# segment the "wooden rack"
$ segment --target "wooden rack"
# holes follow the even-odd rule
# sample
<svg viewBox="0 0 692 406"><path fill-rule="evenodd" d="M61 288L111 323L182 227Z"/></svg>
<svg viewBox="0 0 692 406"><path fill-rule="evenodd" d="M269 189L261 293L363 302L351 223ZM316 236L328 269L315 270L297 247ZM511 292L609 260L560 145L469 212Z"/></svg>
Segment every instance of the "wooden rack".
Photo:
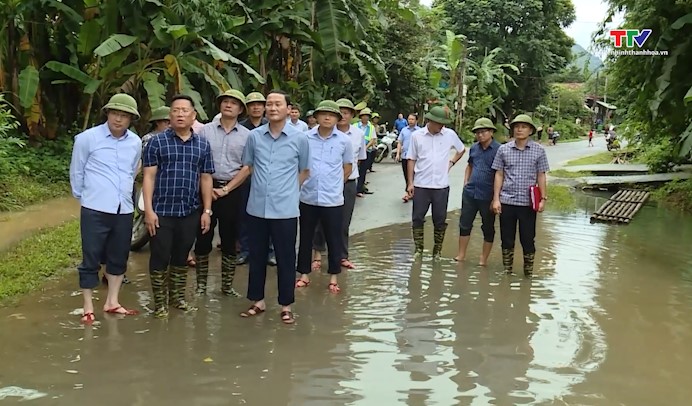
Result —
<svg viewBox="0 0 692 406"><path fill-rule="evenodd" d="M618 191L595 212L591 215L591 223L598 222L617 223L629 224L633 217L641 208L650 195L649 191L641 190L628 190L624 189Z"/></svg>

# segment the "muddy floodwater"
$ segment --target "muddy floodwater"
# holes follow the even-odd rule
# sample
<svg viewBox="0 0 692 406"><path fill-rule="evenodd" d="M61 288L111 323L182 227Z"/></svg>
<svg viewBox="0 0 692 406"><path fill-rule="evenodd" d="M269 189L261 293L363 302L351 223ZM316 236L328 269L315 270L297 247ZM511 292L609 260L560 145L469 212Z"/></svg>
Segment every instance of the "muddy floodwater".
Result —
<svg viewBox="0 0 692 406"><path fill-rule="evenodd" d="M538 222L536 277L532 280L503 275L498 246L487 269L474 265L481 243L478 229L474 230L467 263L457 264L448 259L434 264L428 255L414 264L409 226L403 225L369 231L353 238L352 258L359 269L344 272L341 295L327 293L327 275L315 275L309 288L297 290L296 325L281 325L275 301L275 277L268 282L270 308L264 315L249 320L237 317L249 304L245 299L231 299L212 294L197 302L201 310L188 316L174 312L168 321L156 320L146 313L125 320L96 313L100 323L91 328L81 327L75 312L81 305L75 274L49 283L43 292L25 297L16 307L0 309L0 401L5 404L70 405L256 405L260 406L359 405L688 405L692 403L692 285L691 218L647 205L629 226L589 224L589 215L604 199L580 195L578 209L570 213L545 212ZM148 308L150 296L146 267L147 249L131 256L131 284L124 287L123 304ZM443 255L451 259L456 253L458 212L451 214ZM241 267L237 289L245 291L246 267ZM210 281L218 287L218 261ZM426 245L431 248L432 232L428 228Z"/></svg>

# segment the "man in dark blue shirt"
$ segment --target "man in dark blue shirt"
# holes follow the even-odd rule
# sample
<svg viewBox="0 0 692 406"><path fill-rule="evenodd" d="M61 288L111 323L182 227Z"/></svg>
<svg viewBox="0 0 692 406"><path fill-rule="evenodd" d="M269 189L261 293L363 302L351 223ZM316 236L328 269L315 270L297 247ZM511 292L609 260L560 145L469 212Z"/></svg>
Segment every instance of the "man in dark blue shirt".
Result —
<svg viewBox="0 0 692 406"><path fill-rule="evenodd" d="M146 147L143 157L144 176L143 181L143 190L145 209L145 223L151 236L149 265L156 318L165 318L168 314L167 304L184 311L195 310L185 300L185 290L187 274L187 257L200 227L203 233L209 232L212 211L213 181L214 166L209 142L195 133L192 129L196 114L193 102L189 96L179 95L172 98L170 117L170 128L152 138Z"/></svg>
<svg viewBox="0 0 692 406"><path fill-rule="evenodd" d="M462 197L462 208L460 222L460 232L458 254L454 259L461 262L465 259L467 247L470 239L470 235L476 215L480 212L482 223L481 227L484 238L484 242L479 264L485 266L493 244L495 231L494 227L495 215L491 208L493 196L493 187L495 171L491 167L500 144L493 137L496 128L489 118L481 118L476 121L472 130L476 137L477 142L470 148L469 158L464 180L464 187Z"/></svg>

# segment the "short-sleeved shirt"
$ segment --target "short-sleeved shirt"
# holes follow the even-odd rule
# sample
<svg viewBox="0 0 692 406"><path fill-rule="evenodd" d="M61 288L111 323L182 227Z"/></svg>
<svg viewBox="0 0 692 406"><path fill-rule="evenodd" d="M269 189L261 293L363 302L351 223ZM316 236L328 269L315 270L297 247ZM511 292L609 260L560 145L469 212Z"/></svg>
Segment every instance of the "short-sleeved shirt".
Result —
<svg viewBox="0 0 692 406"><path fill-rule="evenodd" d="M249 130L251 131L263 125L268 123L268 120L264 117L261 118L259 126L255 126L252 121L250 117L248 117L240 122L240 124L244 126Z"/></svg>
<svg viewBox="0 0 692 406"><path fill-rule="evenodd" d="M448 175L450 155L450 150L453 149L458 152L462 152L466 149L454 130L443 127L439 134L430 134L427 125L412 134L410 148L408 152L408 159L415 160L413 184L417 187L436 189L442 189L449 186L449 179Z"/></svg>
<svg viewBox="0 0 692 406"><path fill-rule="evenodd" d="M349 180L355 180L359 178L359 168L358 161L367 159L367 152L365 147L364 138L364 133L359 129L353 125L350 125L349 129L346 131L346 135L348 135L352 142L353 159L352 164L352 171L349 177Z"/></svg>
<svg viewBox="0 0 692 406"><path fill-rule="evenodd" d="M247 214L257 217L268 219L286 219L299 217L299 198L300 194L299 173L309 168L310 162L310 149L306 135L287 123L278 138L274 139L269 130L269 123L251 131L244 151L243 164L252 167L252 178L247 208Z"/></svg>
<svg viewBox="0 0 692 406"><path fill-rule="evenodd" d="M408 159L407 154L410 146L410 142L411 136L414 132L420 129L422 127L416 126L412 127L406 126L401 130L397 139L402 145L401 152L401 159Z"/></svg>
<svg viewBox="0 0 692 406"><path fill-rule="evenodd" d="M408 123L407 119L403 118L399 118L401 119L397 119L394 123L395 129L399 132L408 125Z"/></svg>
<svg viewBox="0 0 692 406"><path fill-rule="evenodd" d="M242 167L242 156L250 131L238 122L228 133L222 126L220 120L216 119L209 123L203 126L199 135L206 139L210 144L215 170L213 178L220 181L228 181L235 177Z"/></svg>
<svg viewBox="0 0 692 406"><path fill-rule="evenodd" d="M200 177L202 173L214 174L214 165L209 142L195 133L186 141L177 136L174 130L168 129L162 133L156 135L148 142L143 155L143 167L157 166L157 171L153 196L153 209L156 214L165 217L186 217L200 208Z"/></svg>
<svg viewBox="0 0 692 406"><path fill-rule="evenodd" d="M529 139L526 147L522 150L516 147L516 141L513 140L500 146L493 162L492 169L497 170L502 170L504 173L504 180L500 194L500 203L505 204L519 206L530 206L531 202L530 195L530 187L537 184L537 179L538 173L549 172L549 166L545 150L541 145Z"/></svg>
<svg viewBox="0 0 692 406"><path fill-rule="evenodd" d="M491 168L500 145L496 140L492 141L485 150L481 144L477 142L472 145L469 150L468 165L472 167L470 179L464 189L465 193L478 200L489 201L493 199L493 191L495 170Z"/></svg>
<svg viewBox="0 0 692 406"><path fill-rule="evenodd" d="M350 137L335 128L327 138L321 137L318 132L318 126L307 132L310 150L310 175L303 185L300 191L300 202L310 205L324 207L335 207L344 205L343 189L344 185L344 175L343 166L353 162L353 149Z"/></svg>

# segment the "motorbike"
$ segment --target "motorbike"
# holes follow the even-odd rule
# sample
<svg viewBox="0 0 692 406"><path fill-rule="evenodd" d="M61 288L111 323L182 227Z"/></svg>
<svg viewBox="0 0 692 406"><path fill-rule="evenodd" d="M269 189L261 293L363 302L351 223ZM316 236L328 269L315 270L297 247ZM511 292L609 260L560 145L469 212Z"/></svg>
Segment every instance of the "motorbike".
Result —
<svg viewBox="0 0 692 406"><path fill-rule="evenodd" d="M618 139L614 137L611 137L607 139L607 149L608 151L620 149L620 143Z"/></svg>
<svg viewBox="0 0 692 406"><path fill-rule="evenodd" d="M149 242L150 238L147 228L144 222L144 201L141 186L136 186L134 197L135 207L130 251L137 251L141 249Z"/></svg>
<svg viewBox="0 0 692 406"><path fill-rule="evenodd" d="M396 131L389 132L380 139L379 143L376 148L377 148L375 157L374 162L379 163L387 156L394 152L395 148L394 143L396 142L397 136Z"/></svg>

